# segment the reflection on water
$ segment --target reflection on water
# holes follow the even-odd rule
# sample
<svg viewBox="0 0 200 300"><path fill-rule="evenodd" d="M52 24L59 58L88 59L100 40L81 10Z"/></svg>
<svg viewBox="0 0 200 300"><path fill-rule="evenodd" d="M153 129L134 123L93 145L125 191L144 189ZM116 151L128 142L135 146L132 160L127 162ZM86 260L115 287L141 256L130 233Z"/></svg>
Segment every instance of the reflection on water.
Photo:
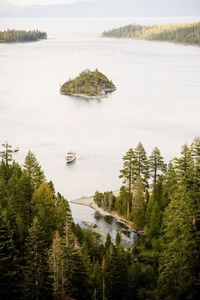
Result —
<svg viewBox="0 0 200 300"><path fill-rule="evenodd" d="M96 224L99 231L104 233L106 235L109 233L113 241L115 241L116 235L118 231L121 235L123 241L123 235L127 236L130 240L130 245L134 244L134 241L137 235L136 232L132 232L128 231L128 227L120 222L116 221L116 219L111 216L103 216L98 212L87 206L79 205L71 203L70 204L75 223L77 223L82 227L87 227L87 223L90 224ZM124 241L124 246L128 246L127 242Z"/></svg>
<svg viewBox="0 0 200 300"><path fill-rule="evenodd" d="M143 41L108 39L100 38L100 33L104 30L134 22L132 19L58 19L38 20L30 19L0 19L0 28L5 29L10 28L29 29L36 24L39 29L48 32L49 39L37 43L5 44L0 44L0 133L1 141L7 140L11 144L21 147L16 160L23 164L25 156L29 150L35 153L45 172L47 178L52 180L56 189L68 199L73 199L93 195L96 191L119 190L121 182L118 176L121 168L123 154L131 147L135 147L139 141L143 143L149 154L155 145L159 146L164 157L170 159L178 153L180 146L186 142L190 143L193 138L199 134L200 120L199 116L200 104L199 98L200 90L199 80L200 76L200 48L188 46L165 43ZM60 94L60 84L77 75L86 68L93 69L97 68L108 76L117 85L117 90L106 99L97 101L65 96ZM69 149L74 149L77 154L77 161L66 167L65 156ZM166 22L170 22L170 19L137 19L135 22L144 24ZM179 18L177 22L183 22L189 20Z"/></svg>
<svg viewBox="0 0 200 300"><path fill-rule="evenodd" d="M0 132L1 142L6 140L13 145L19 146L20 150L15 156L16 161L23 164L26 154L30 150L35 153L46 174L47 179L53 181L56 190L70 200L84 196L93 195L96 191L119 190L121 182L118 177L122 164L122 158L125 152L131 147L135 147L139 141L143 143L149 155L154 146L159 146L163 156L169 160L178 154L181 144L190 143L194 137L199 135L200 121L199 115L200 107L199 97L200 93L200 48L175 44L143 41L108 39L100 38L100 33L107 29L132 23L149 24L194 21L194 18L164 19L86 19L68 19L36 19L0 19L0 26L2 30L7 28L26 29L34 28L36 23L39 30L48 32L49 39L35 43L11 44L0 44ZM98 69L107 75L117 85L117 91L104 100L88 100L60 95L60 84L80 73L84 68ZM97 223L99 228L111 234L113 239L116 235L116 231L124 229L114 221L95 218L93 210L83 206L71 205L75 222L81 224L84 220ZM74 149L78 156L76 161L72 164L66 166L65 155L69 149Z"/></svg>

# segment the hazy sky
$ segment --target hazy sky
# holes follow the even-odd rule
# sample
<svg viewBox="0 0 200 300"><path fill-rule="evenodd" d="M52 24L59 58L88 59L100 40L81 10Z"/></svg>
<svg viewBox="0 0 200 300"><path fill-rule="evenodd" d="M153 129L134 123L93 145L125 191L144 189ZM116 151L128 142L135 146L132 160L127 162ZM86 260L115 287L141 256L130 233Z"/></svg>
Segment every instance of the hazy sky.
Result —
<svg viewBox="0 0 200 300"><path fill-rule="evenodd" d="M27 4L25 5L30 4L53 4L66 3L70 3L80 1L87 1L85 0L9 0L7 1L15 4ZM91 1L93 0L88 0ZM0 1L1 3L1 0Z"/></svg>

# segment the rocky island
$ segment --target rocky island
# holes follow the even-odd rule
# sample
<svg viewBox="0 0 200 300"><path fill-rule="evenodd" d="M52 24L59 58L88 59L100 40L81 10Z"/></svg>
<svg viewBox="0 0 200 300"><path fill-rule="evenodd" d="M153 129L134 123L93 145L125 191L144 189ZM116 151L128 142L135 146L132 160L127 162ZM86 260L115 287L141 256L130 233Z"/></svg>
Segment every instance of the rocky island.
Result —
<svg viewBox="0 0 200 300"><path fill-rule="evenodd" d="M97 70L91 71L87 69L86 70L82 72L74 79L70 79L61 86L60 90L61 94L66 95L70 95L78 97L99 99L106 97L107 94L116 90L116 87L111 80L110 80L103 74L96 69Z"/></svg>

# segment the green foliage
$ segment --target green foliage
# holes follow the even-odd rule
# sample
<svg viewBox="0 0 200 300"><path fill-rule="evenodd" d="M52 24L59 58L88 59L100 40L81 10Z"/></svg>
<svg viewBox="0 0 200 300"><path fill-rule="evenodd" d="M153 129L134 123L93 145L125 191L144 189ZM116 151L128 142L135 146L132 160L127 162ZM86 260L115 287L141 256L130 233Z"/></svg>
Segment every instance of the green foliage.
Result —
<svg viewBox="0 0 200 300"><path fill-rule="evenodd" d="M131 215L131 219L133 223L135 228L139 229L143 229L145 224L145 216L146 206L145 199L144 186L142 182L141 177L138 177L136 180L134 187L133 194L133 201Z"/></svg>
<svg viewBox="0 0 200 300"><path fill-rule="evenodd" d="M84 95L90 97L94 97L101 96L105 95L105 94L113 91L117 89L116 88L112 81L110 80L103 74L96 69L95 71L91 71L87 69L86 70L80 73L79 76L72 80L71 79L62 85L61 89L60 90L61 94L70 95Z"/></svg>
<svg viewBox="0 0 200 300"><path fill-rule="evenodd" d="M162 156L161 155L160 150L156 147L155 147L152 152L151 156L149 158L149 165L150 173L153 179L154 183L155 185L157 181L157 180L166 170L166 165L164 164L164 160Z"/></svg>
<svg viewBox="0 0 200 300"><path fill-rule="evenodd" d="M64 256L62 244L62 241L58 231L56 231L56 232L53 239L52 245L49 251L49 264L51 272L52 275L51 275L53 283L53 287L54 295L55 299L62 299L64 296Z"/></svg>
<svg viewBox="0 0 200 300"><path fill-rule="evenodd" d="M40 165L37 160L34 154L30 151L29 151L25 159L24 168L26 176L29 178L32 190L40 185L44 180L45 182L45 177Z"/></svg>
<svg viewBox="0 0 200 300"><path fill-rule="evenodd" d="M41 32L37 30L31 30L29 31L9 29L6 31L0 31L0 43L7 43L22 42L39 41L37 40L45 39L47 38L47 34L45 32Z"/></svg>
<svg viewBox="0 0 200 300"><path fill-rule="evenodd" d="M146 227L146 232L150 238L157 238L160 236L161 230L162 220L163 208L164 210L163 203L163 181L161 177L157 182L156 186L154 183L154 188L147 206L146 219L147 224Z"/></svg>
<svg viewBox="0 0 200 300"><path fill-rule="evenodd" d="M149 26L135 25L135 24L122 27L108 31L105 31L103 34L104 37L127 38L150 40L167 41L177 43L196 45L200 45L200 23L182 24L175 24L159 25Z"/></svg>
<svg viewBox="0 0 200 300"><path fill-rule="evenodd" d="M0 164L0 293L2 299L89 299L125 300L136 299L167 300L198 299L200 295L200 193L200 139L196 137L190 146L184 146L180 156L169 163L167 169L163 171L163 160L158 150L154 150L149 160L147 160L146 153L141 143L132 153L134 158L131 162L133 178L130 193L127 182L129 178L124 171L125 185L121 187L120 193L116 198L111 192L101 193L97 192L94 197L97 204L107 210L116 210L121 216L127 216L127 206L130 211L130 217L134 226L140 229L134 248L125 251L122 246L120 235L117 234L115 244L108 233L105 245L101 243L99 235L74 224L69 204L61 195L56 193L52 182L47 183L35 156L29 153L24 169L11 160L7 165L4 159ZM124 170L130 171L129 165L130 161L127 155L125 162ZM149 169L152 176L152 182L149 176Z"/></svg>
<svg viewBox="0 0 200 300"><path fill-rule="evenodd" d="M25 280L25 299L45 299L50 298L51 292L51 285L49 281L49 275L50 275L48 263L48 253L46 243L44 239L44 234L43 230L36 216L33 220L32 226L29 229L29 234L27 238L26 249L26 257Z"/></svg>
<svg viewBox="0 0 200 300"><path fill-rule="evenodd" d="M6 164L4 160L0 163L0 266L0 293L3 299L49 299L53 298L53 282L52 269L49 268L48 253L53 240L54 232L58 231L62 238L65 236L65 230L66 218L72 219L68 203L60 194L56 195L52 184L45 182L44 175L38 162L33 154L30 151L26 159L25 168L22 169L19 165L14 162Z"/></svg>
<svg viewBox="0 0 200 300"><path fill-rule="evenodd" d="M200 205L199 201L200 197L200 189L197 168L198 155L191 154L194 153L199 153L200 147L198 139L195 139L191 146L184 145L181 153L181 157L175 160L177 179L178 183L176 189L171 198L171 201L164 214L164 239L163 248L161 255L159 282L160 293L164 299L197 299L200 295L200 255L199 257L200 241L199 235L200 229ZM194 143L195 145L195 152L194 149Z"/></svg>
<svg viewBox="0 0 200 300"><path fill-rule="evenodd" d="M15 279L16 277L17 268L16 263L16 257L17 253L15 247L13 237L13 231L11 227L7 218L6 213L5 211L1 211L0 214L0 294L2 299L9 299L9 297L16 297L16 290L17 288ZM9 282L9 287L8 285Z"/></svg>
<svg viewBox="0 0 200 300"><path fill-rule="evenodd" d="M115 208L116 198L112 192L108 192L100 193L97 191L94 196L94 201L98 206L103 208L103 209L107 211L111 211Z"/></svg>
<svg viewBox="0 0 200 300"><path fill-rule="evenodd" d="M2 146L4 149L4 150L0 152L0 156L1 156L3 161L5 162L6 166L8 166L12 161L12 152L13 154L12 146L10 145L6 142L2 144Z"/></svg>
<svg viewBox="0 0 200 300"><path fill-rule="evenodd" d="M132 189L134 182L135 178L134 165L136 157L135 156L134 150L131 147L126 153L123 158L123 169L120 170L120 174L119 178L121 178L123 179L123 183L127 188L129 194L131 195L132 191Z"/></svg>
<svg viewBox="0 0 200 300"><path fill-rule="evenodd" d="M126 215L128 219L131 212L133 204L133 192L135 184L135 183L139 177L140 178L144 188L148 186L149 172L149 168L148 161L145 149L141 143L139 143L135 149L131 148L129 149L123 158L123 167L120 171L120 176L118 177L123 179L123 183L127 191L129 196L127 197L126 206ZM117 202L121 202L120 198L124 194L124 190L121 190L119 198ZM118 204L118 211L122 210L121 209ZM125 215L125 211L123 211L122 215Z"/></svg>
<svg viewBox="0 0 200 300"><path fill-rule="evenodd" d="M148 187L148 180L150 176L149 175L149 163L148 161L146 152L142 143L139 143L135 149L135 157L134 166L135 180L139 177L140 177L145 187Z"/></svg>

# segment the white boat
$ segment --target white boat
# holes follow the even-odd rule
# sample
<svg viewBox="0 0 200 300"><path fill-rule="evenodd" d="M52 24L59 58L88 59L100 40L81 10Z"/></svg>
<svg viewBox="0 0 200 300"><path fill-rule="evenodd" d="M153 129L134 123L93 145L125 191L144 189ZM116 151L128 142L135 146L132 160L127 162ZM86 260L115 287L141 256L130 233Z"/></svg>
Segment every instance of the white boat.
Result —
<svg viewBox="0 0 200 300"><path fill-rule="evenodd" d="M67 163L69 163L75 160L77 156L75 152L73 151L69 151L66 156L65 158Z"/></svg>

